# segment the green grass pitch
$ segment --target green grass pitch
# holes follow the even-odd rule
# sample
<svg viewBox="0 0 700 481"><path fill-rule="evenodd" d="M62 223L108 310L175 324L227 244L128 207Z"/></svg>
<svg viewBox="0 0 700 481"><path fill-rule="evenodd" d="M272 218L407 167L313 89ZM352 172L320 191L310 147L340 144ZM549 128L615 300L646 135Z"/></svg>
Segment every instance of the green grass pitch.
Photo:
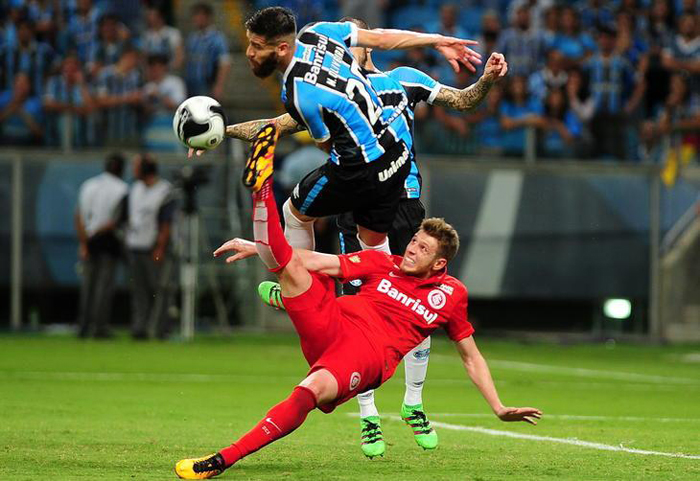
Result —
<svg viewBox="0 0 700 481"><path fill-rule="evenodd" d="M277 480L560 480L564 479L607 480L700 480L700 346L675 347L525 344L477 338L505 404L539 406L546 414L538 426L498 422L469 381L451 344L443 339L434 340L424 400L428 414L438 423L439 449L427 453L416 447L408 427L390 417L397 415L403 395L403 369L376 393L388 446L385 458L365 460L358 446L357 404L352 400L329 416L315 411L298 431L237 464L218 479ZM123 338L110 342L80 341L65 337L0 336L0 480L121 479L176 479L172 469L177 459L208 454L229 444L259 420L272 405L285 398L306 371L295 336L241 334L228 339L202 337L191 343L135 343ZM647 454L606 450L605 446L644 450ZM507 437L502 432L542 436L526 439ZM697 459L666 456L657 453L692 455ZM464 426L485 428L492 431L464 430ZM595 443L595 447L579 445L575 442Z"/></svg>

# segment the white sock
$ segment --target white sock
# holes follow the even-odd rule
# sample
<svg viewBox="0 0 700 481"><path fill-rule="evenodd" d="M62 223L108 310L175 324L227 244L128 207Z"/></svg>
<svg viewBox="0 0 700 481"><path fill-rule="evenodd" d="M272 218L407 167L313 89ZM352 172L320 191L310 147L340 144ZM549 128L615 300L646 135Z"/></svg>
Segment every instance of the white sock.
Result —
<svg viewBox="0 0 700 481"><path fill-rule="evenodd" d="M427 372L429 354L430 352L431 338L427 337L404 357L405 373L405 381L406 389L404 399L404 404L411 406L422 404L422 392Z"/></svg>
<svg viewBox="0 0 700 481"><path fill-rule="evenodd" d="M374 390L370 390L363 393L357 396L358 401L360 408L360 414L363 419L369 416L380 416L374 402Z"/></svg>
<svg viewBox="0 0 700 481"><path fill-rule="evenodd" d="M309 221L303 221L297 218L291 211L291 200L287 199L283 206L283 214L285 222L285 236L290 245L294 248L300 248L310 250L314 250L315 246L314 229L313 227L315 220Z"/></svg>
<svg viewBox="0 0 700 481"><path fill-rule="evenodd" d="M383 243L374 246L370 246L364 243L358 233L357 237L360 245L363 250L375 250L379 251L384 252L391 255L391 251L390 250L388 237L386 237Z"/></svg>

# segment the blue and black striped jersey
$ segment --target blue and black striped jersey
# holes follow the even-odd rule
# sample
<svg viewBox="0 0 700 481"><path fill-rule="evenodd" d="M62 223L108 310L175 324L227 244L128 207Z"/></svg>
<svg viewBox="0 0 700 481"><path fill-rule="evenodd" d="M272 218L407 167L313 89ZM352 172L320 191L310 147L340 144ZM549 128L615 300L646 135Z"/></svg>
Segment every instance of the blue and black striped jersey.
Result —
<svg viewBox="0 0 700 481"><path fill-rule="evenodd" d="M354 167L374 161L402 141L410 149L413 144L410 128L402 117L408 106L408 99L401 85L384 74L380 74L391 87L392 102L387 106L350 53L349 48L357 44L357 26L349 22L340 23L318 22L307 26L299 32L294 56L283 77L282 99L289 114L300 124L306 126L311 136L319 143L332 139L331 162L344 167Z"/></svg>
<svg viewBox="0 0 700 481"><path fill-rule="evenodd" d="M400 96L395 91L395 83L398 82L405 92L408 100L408 108L403 111L402 119L412 136L414 129L414 111L418 102L425 101L431 104L442 86L428 75L416 69L408 67L399 67L393 70L384 73L365 71L368 78L379 95L385 107L393 105L400 101ZM416 158L415 145L411 149L411 169L405 183L403 198L416 199L420 197L422 184L422 179L417 164ZM390 81L386 80L387 76Z"/></svg>

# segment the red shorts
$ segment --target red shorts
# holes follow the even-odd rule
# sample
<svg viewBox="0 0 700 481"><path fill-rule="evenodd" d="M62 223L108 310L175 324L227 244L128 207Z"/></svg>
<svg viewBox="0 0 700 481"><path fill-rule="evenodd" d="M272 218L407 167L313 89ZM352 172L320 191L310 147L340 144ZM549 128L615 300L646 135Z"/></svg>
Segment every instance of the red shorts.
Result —
<svg viewBox="0 0 700 481"><path fill-rule="evenodd" d="M358 394L377 387L381 384L385 360L370 343L359 327L345 318L340 309L335 294L335 281L326 275L311 273L313 280L311 287L304 293L298 296L284 299L285 308L299 335L302 351L311 368L309 374L321 369L327 369L336 379L338 386L338 395L334 402L318 407L325 413L332 412L335 408Z"/></svg>

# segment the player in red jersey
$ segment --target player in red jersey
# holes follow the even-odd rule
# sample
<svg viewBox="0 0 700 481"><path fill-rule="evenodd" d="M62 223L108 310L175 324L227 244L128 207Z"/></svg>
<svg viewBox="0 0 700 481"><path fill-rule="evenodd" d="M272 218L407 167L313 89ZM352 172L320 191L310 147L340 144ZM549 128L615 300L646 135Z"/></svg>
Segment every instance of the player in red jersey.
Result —
<svg viewBox="0 0 700 481"><path fill-rule="evenodd" d="M289 434L303 423L309 412L316 408L327 413L358 394L378 387L392 376L398 364L407 353L439 327L443 327L456 345L469 375L496 415L503 421L524 421L535 425L542 413L538 409L505 407L500 400L486 363L472 337L474 329L467 319L467 289L461 282L446 273L447 264L457 252L459 242L457 232L441 219L427 219L410 242L403 256L394 256L371 250L345 255L329 255L291 247L284 236L272 191L272 160L277 134L273 125L268 125L257 135L244 175L244 183L253 190L253 216L255 243L237 238L229 241L214 252L216 256L233 253L226 262L233 262L257 254L270 270L278 276L287 312L300 338L302 352L311 368L306 378L296 386L289 397L272 408L254 428L230 446L206 457L180 460L176 466L176 473L183 479L206 479L219 474L242 458ZM334 279L363 279L363 288L359 295L336 298Z"/></svg>

